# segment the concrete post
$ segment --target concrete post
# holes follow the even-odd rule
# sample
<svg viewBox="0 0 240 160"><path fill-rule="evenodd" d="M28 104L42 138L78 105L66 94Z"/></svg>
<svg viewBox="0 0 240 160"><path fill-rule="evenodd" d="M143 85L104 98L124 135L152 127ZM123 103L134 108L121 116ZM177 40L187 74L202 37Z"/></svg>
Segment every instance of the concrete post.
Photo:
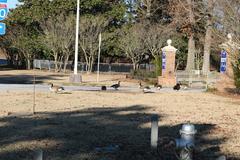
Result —
<svg viewBox="0 0 240 160"><path fill-rule="evenodd" d="M41 150L37 150L34 157L34 160L43 160L43 151L40 149Z"/></svg>
<svg viewBox="0 0 240 160"><path fill-rule="evenodd" d="M157 148L158 138L158 115L154 115L153 117L152 115L151 122L151 145L152 149L156 149Z"/></svg>

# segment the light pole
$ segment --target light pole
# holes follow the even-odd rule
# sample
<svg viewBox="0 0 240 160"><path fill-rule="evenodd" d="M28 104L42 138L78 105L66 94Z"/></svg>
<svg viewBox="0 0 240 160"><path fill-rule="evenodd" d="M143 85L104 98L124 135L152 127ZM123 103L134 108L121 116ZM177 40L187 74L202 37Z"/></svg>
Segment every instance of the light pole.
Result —
<svg viewBox="0 0 240 160"><path fill-rule="evenodd" d="M79 24L80 10L80 0L77 0L77 8L76 23L76 33L75 48L75 57L74 70L74 74L77 75L77 74L78 68L77 70L78 64L78 49L79 35Z"/></svg>
<svg viewBox="0 0 240 160"><path fill-rule="evenodd" d="M72 82L77 83L82 81L81 75L79 74L78 73L78 50L79 44L78 46L79 42L79 28L80 12L80 0L77 0L77 8L76 23L76 30L75 45L75 54L74 69L74 74L71 74L70 77L70 82Z"/></svg>
<svg viewBox="0 0 240 160"><path fill-rule="evenodd" d="M79 74L78 73L78 52L79 36L79 28L80 12L80 0L77 0L77 8L76 23L76 31L75 46L75 54L74 69L74 74L71 74L69 79L71 83L72 82L77 83L82 81L81 75ZM51 2L54 0L48 0Z"/></svg>

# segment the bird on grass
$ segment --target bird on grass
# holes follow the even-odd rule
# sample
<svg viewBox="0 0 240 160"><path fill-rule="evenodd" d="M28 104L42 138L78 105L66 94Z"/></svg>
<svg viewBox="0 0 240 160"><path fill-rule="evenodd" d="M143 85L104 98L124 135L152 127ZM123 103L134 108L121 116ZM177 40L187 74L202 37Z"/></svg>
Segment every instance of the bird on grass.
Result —
<svg viewBox="0 0 240 160"><path fill-rule="evenodd" d="M143 90L143 93L151 93L151 88L148 86L143 86L141 82L139 82L139 88Z"/></svg>
<svg viewBox="0 0 240 160"><path fill-rule="evenodd" d="M120 86L120 82L119 80L117 84L114 84L110 87L113 88L116 90L118 90L118 89Z"/></svg>
<svg viewBox="0 0 240 160"><path fill-rule="evenodd" d="M181 89L181 85L182 84L178 83L172 88L175 90L179 91Z"/></svg>
<svg viewBox="0 0 240 160"><path fill-rule="evenodd" d="M155 83L154 86L156 88L159 90L162 89L162 85L161 85L157 83Z"/></svg>
<svg viewBox="0 0 240 160"><path fill-rule="evenodd" d="M66 90L61 86L54 86L53 83L48 84L50 85L49 89L52 93L53 92L57 93L62 92Z"/></svg>

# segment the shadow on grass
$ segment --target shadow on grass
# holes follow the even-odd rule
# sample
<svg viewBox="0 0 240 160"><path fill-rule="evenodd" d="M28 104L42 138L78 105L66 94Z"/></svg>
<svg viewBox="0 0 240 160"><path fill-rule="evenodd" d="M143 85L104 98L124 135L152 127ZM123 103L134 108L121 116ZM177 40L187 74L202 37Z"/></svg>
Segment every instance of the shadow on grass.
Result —
<svg viewBox="0 0 240 160"><path fill-rule="evenodd" d="M240 89L234 88L225 88L225 92L226 91L231 94L236 95L240 95Z"/></svg>
<svg viewBox="0 0 240 160"><path fill-rule="evenodd" d="M21 75L14 75L4 74L6 75L1 75L0 78L0 84L33 84L34 79L33 75L27 75L29 74ZM52 75L42 76L37 75L36 78L36 84L40 84L47 80L47 81L56 80L60 80L61 78L67 76L65 75L58 75L50 74Z"/></svg>
<svg viewBox="0 0 240 160"><path fill-rule="evenodd" d="M163 149L157 153L151 151L150 146L150 128L144 127L144 124L149 123L152 115L146 112L151 108L138 105L135 106L131 106L119 108L97 108L85 109L73 112L65 112L47 113L49 112L39 113L35 116L17 117L8 117L0 119L0 160L32 160L33 158L34 150L41 148L45 154L45 160L177 160L173 152L166 151ZM198 129L197 142L199 149L196 153L197 157L196 159L206 160L213 159L219 155L222 154L217 146L224 142L224 139L210 139L204 138L216 126L213 124L196 124L197 129ZM177 138L179 129L181 128L181 124L170 126L162 126L160 122L164 119L164 115L159 115L159 138L167 136ZM116 152L96 152L96 148L103 148L110 145L119 147Z"/></svg>

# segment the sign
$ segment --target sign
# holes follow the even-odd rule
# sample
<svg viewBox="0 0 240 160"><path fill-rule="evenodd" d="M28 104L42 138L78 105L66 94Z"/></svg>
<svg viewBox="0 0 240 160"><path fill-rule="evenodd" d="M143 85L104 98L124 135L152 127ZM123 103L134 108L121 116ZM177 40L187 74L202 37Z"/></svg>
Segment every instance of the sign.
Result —
<svg viewBox="0 0 240 160"><path fill-rule="evenodd" d="M6 31L6 27L5 23L0 23L0 35L5 35Z"/></svg>
<svg viewBox="0 0 240 160"><path fill-rule="evenodd" d="M0 35L5 35L6 33L6 27L5 23L0 23Z"/></svg>
<svg viewBox="0 0 240 160"><path fill-rule="evenodd" d="M5 4L0 4L0 21L4 20L6 17L8 12L7 5Z"/></svg>
<svg viewBox="0 0 240 160"><path fill-rule="evenodd" d="M1 21L5 20L5 18L6 18L8 13L8 9L6 4L1 4L2 3L7 3L7 0L0 0L0 22ZM0 35L5 35L6 33L6 27L5 23L0 23Z"/></svg>
<svg viewBox="0 0 240 160"><path fill-rule="evenodd" d="M162 70L165 70L166 68L166 53L164 51L162 54Z"/></svg>
<svg viewBox="0 0 240 160"><path fill-rule="evenodd" d="M221 62L220 69L220 73L225 73L226 72L227 62L227 53L224 49L222 52L221 50Z"/></svg>

